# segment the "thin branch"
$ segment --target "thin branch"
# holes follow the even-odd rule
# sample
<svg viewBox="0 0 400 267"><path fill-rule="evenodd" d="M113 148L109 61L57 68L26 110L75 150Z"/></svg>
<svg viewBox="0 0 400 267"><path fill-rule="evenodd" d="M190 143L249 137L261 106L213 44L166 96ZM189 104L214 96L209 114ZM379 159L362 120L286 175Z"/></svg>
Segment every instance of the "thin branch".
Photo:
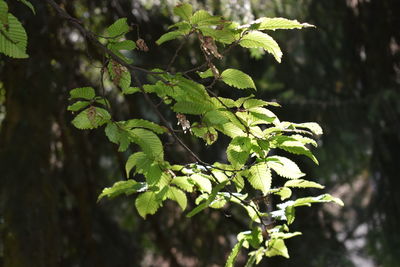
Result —
<svg viewBox="0 0 400 267"><path fill-rule="evenodd" d="M141 71L151 75L160 74L164 74L169 72L152 72L147 70L127 63L121 59L105 46L99 42L94 34L82 26L82 23L77 19L72 17L55 2L52 0L46 0L47 3L57 11L60 16L68 21L72 24L93 44L105 53L110 56L110 58L129 69L134 79L141 91L146 101L151 107L176 141L197 161L197 164L205 168L206 172L212 177L215 183L220 184L215 174L207 167L211 165L201 160L176 134L174 130L170 125L168 121L158 109L157 105L153 103L149 96L145 91L135 71ZM244 201L226 188L231 197L238 199L243 205L249 205L249 202ZM257 209L251 205L250 206L256 213L262 225L266 227L261 215ZM210 64L210 60L205 53L207 62L201 66L185 72L185 74L189 72L204 66ZM212 95L218 97L216 94L209 90L208 90ZM101 79L103 79L103 74L104 70L102 67L102 74ZM229 109L226 105L223 104L221 100L219 100L225 107ZM173 61L176 57L174 54ZM177 54L179 51L176 52L176 56Z"/></svg>
<svg viewBox="0 0 400 267"><path fill-rule="evenodd" d="M105 46L97 40L96 36L90 31L83 27L81 22L77 19L71 16L54 1L52 0L45 0L49 5L55 9L60 16L68 21L72 24L79 30L84 37L85 37L93 44L98 48L103 51L103 53L107 54L115 61L129 69L135 71L139 71L144 72L148 74L164 74L167 72L153 72L146 69L129 64L124 61Z"/></svg>
<svg viewBox="0 0 400 267"><path fill-rule="evenodd" d="M183 47L185 43L186 42L181 42L179 46L175 51L175 52L166 69L167 72L169 72L172 66L172 65L176 59L180 51ZM185 39L186 41L186 38Z"/></svg>

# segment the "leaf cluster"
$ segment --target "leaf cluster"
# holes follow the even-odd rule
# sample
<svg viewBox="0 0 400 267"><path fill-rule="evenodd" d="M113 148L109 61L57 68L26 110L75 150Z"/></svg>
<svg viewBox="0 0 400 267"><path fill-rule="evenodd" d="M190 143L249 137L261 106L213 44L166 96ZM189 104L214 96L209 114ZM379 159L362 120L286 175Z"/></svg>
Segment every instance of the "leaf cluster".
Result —
<svg viewBox="0 0 400 267"><path fill-rule="evenodd" d="M116 182L113 186L104 189L98 199L113 198L120 195L136 195L135 205L139 214L144 218L155 213L168 200L174 201L184 210L189 206L195 206L187 213L187 217L192 217L208 208L219 209L232 209L235 205L247 212L249 228L237 235L237 242L227 260L226 266L233 266L236 258L242 248L249 250L247 266L257 264L265 257L277 256L290 257L284 241L302 233L291 232L289 226L295 221L295 208L316 203L334 202L343 205L340 200L325 193L316 197L292 198L292 191L304 188L322 189L323 186L306 177L296 163L280 153L286 152L307 157L318 165L317 158L312 154L311 146L317 146L316 137L322 133L321 127L315 122L297 123L281 121L273 110L281 106L276 103L259 99L252 95L235 99L219 97L212 89L222 84L232 90L249 88L256 91L256 85L250 75L233 68L218 70L213 62L225 56L220 47L262 48L277 60L281 61L282 53L277 42L266 32L281 29L299 29L313 25L283 18L261 18L243 26L202 10L193 12L191 4L184 3L174 7L174 14L182 20L170 26L171 30L160 37L156 43L160 45L171 40L192 36L199 40L200 50L206 62L196 69L198 78L194 78L186 72L173 72L157 68L145 72L149 75L149 83L141 84L131 67L132 60L122 51L143 50L143 45L126 39L125 35L130 29L125 18L121 18L106 29L106 36L100 37L107 41L106 47L120 60L114 60L109 53L102 71L108 72L108 78L123 95L143 93L145 97L152 95L160 99L160 103L175 113L183 133L204 141L206 145L213 145L221 135L231 139L226 149L226 162L207 163L203 161L187 147L159 111L158 114L164 126L138 118L116 122L112 117L108 101L91 87L74 88L70 93L70 99L74 102L67 109L78 113L71 123L79 129L92 129L103 126L109 141L117 145L119 150L132 152L126 162L125 169L128 180ZM164 154L163 138L167 134L198 160L189 164L171 164ZM273 205L273 211L267 209L269 199L280 199L280 203ZM190 204L188 195L197 195L195 202ZM204 86L211 78L213 84ZM158 108L149 100L152 108Z"/></svg>

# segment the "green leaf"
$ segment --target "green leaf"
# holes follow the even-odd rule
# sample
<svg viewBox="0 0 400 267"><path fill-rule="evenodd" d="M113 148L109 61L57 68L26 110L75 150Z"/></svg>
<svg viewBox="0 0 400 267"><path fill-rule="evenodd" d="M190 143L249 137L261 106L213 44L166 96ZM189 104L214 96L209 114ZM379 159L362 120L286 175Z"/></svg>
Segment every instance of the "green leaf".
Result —
<svg viewBox="0 0 400 267"><path fill-rule="evenodd" d="M177 202L183 211L184 209L185 211L187 204L187 198L184 192L181 190L175 187L169 187L169 189L167 193L167 198L168 198Z"/></svg>
<svg viewBox="0 0 400 267"><path fill-rule="evenodd" d="M109 101L105 98L100 97L96 97L95 100L95 102L99 104L104 106L105 107L109 107L110 105Z"/></svg>
<svg viewBox="0 0 400 267"><path fill-rule="evenodd" d="M265 33L258 31L250 31L249 33L243 36L239 43L242 47L249 48L262 48L269 53L272 54L279 63L281 62L281 58L283 54L279 47L277 43L272 37Z"/></svg>
<svg viewBox="0 0 400 267"><path fill-rule="evenodd" d="M193 183L190 182L187 176L176 176L178 177L174 177L171 181L171 184L173 184L184 190L188 192L193 192Z"/></svg>
<svg viewBox="0 0 400 267"><path fill-rule="evenodd" d="M123 66L115 61L111 60L108 65L108 71L111 79L114 84L118 86L122 89L122 91L128 90L132 87L130 87L131 81L131 75L127 68Z"/></svg>
<svg viewBox="0 0 400 267"><path fill-rule="evenodd" d="M69 111L77 111L88 106L91 103L87 101L78 101L73 104L68 106L67 109Z"/></svg>
<svg viewBox="0 0 400 267"><path fill-rule="evenodd" d="M299 168L296 163L295 163L291 160L285 157L277 156L272 156L267 158L268 162L268 167L269 167L274 170L277 174L283 177L291 179L296 179L305 176L305 174L301 172Z"/></svg>
<svg viewBox="0 0 400 267"><path fill-rule="evenodd" d="M234 69L227 69L222 72L221 77L222 81L231 86L239 89L252 88L256 89L256 87L251 77L241 71Z"/></svg>
<svg viewBox="0 0 400 267"><path fill-rule="evenodd" d="M243 190L244 186L245 185L244 180L241 174L238 172L233 178L232 180L235 185L237 192L239 192Z"/></svg>
<svg viewBox="0 0 400 267"><path fill-rule="evenodd" d="M317 135L319 135L323 134L323 130L322 129L319 125L318 123L312 122L307 122L305 123L295 124L293 125L297 128L304 128L309 130L313 133Z"/></svg>
<svg viewBox="0 0 400 267"><path fill-rule="evenodd" d="M239 39L240 37L239 33L236 29L236 24L234 23L228 23L225 21L221 20L221 23L218 23L219 26L223 26L222 30L221 27L217 28L211 27L207 25L205 26L200 26L196 27L202 32L203 36L209 36L213 38L216 41L220 42L224 44L230 44Z"/></svg>
<svg viewBox="0 0 400 267"><path fill-rule="evenodd" d="M280 232L272 232L271 235L271 239L287 239L297 236L301 235L303 233L299 232L288 233Z"/></svg>
<svg viewBox="0 0 400 267"><path fill-rule="evenodd" d="M109 140L114 143L119 145L119 147L118 151L123 152L121 151L125 151L128 147L130 143L129 134L126 129L122 128L122 126L118 123L108 123L106 127L105 128L105 133Z"/></svg>
<svg viewBox="0 0 400 267"><path fill-rule="evenodd" d="M148 186L146 183L142 183L142 182L139 183L133 180L128 180L126 181L121 181L117 182L111 187L104 188L102 192L99 196L97 201L100 201L102 198L107 197L111 199L122 194L129 195L147 190Z"/></svg>
<svg viewBox="0 0 400 267"><path fill-rule="evenodd" d="M2 5L3 13L0 25L0 53L3 53L8 56L14 58L26 58L29 56L26 54L27 40L27 36L26 32L24 28L17 18L10 13L7 14L7 18L5 18L4 11L6 7L4 4ZM3 23L4 21L8 22L7 25L7 29Z"/></svg>
<svg viewBox="0 0 400 267"><path fill-rule="evenodd" d="M289 256L287 248L285 244L284 240L280 239L270 239L267 244L267 251L266 249L265 255L269 257L276 256L282 256L286 258L289 258Z"/></svg>
<svg viewBox="0 0 400 267"><path fill-rule="evenodd" d="M122 90L126 90L130 88L131 82L131 74L127 71L123 71L120 77L119 84L119 85Z"/></svg>
<svg viewBox="0 0 400 267"><path fill-rule="evenodd" d="M280 196L282 201L291 197L292 193L291 189L286 187L283 187L274 194L276 194ZM292 181L294 180L291 180L288 182Z"/></svg>
<svg viewBox="0 0 400 267"><path fill-rule="evenodd" d="M290 180L286 182L284 186L286 187L290 187L307 188L317 188L322 189L325 187L318 183L302 179L297 179L293 180Z"/></svg>
<svg viewBox="0 0 400 267"><path fill-rule="evenodd" d="M221 108L232 108L237 107L236 104L236 103L233 99L221 97L212 97L211 100L213 102L214 106Z"/></svg>
<svg viewBox="0 0 400 267"><path fill-rule="evenodd" d="M242 239L234 246L226 262L225 267L234 267L234 264L241 248L245 240L243 239Z"/></svg>
<svg viewBox="0 0 400 267"><path fill-rule="evenodd" d="M130 88L126 88L122 89L122 94L126 95L133 94L137 92L140 92L140 88L138 87L128 87Z"/></svg>
<svg viewBox="0 0 400 267"><path fill-rule="evenodd" d="M291 135L290 137L306 145L306 144L310 144L314 146L315 147L319 146L318 145L317 142L313 139L306 137L303 136L298 134L294 134L296 135Z"/></svg>
<svg viewBox="0 0 400 267"><path fill-rule="evenodd" d="M163 43L177 38L186 34L187 33L178 30L176 31L174 31L168 32L164 34L156 41L157 45L159 45L163 44Z"/></svg>
<svg viewBox="0 0 400 267"><path fill-rule="evenodd" d="M232 138L236 137L237 136L244 136L246 135L244 131L237 125L233 123L226 123L222 125L215 126L215 128L223 133L228 136Z"/></svg>
<svg viewBox="0 0 400 267"><path fill-rule="evenodd" d="M247 261L244 267L253 267L256 261L256 255L254 253L250 255L250 252L249 254L250 256Z"/></svg>
<svg viewBox="0 0 400 267"><path fill-rule="evenodd" d="M248 176L248 180L252 186L256 189L260 190L265 194L267 194L271 187L271 181L272 181L270 169L268 167L266 163L258 163L250 168L250 175Z"/></svg>
<svg viewBox="0 0 400 267"><path fill-rule="evenodd" d="M190 4L186 3L181 3L174 7L173 12L176 15L187 21L190 21L190 19L192 16L192 7Z"/></svg>
<svg viewBox="0 0 400 267"><path fill-rule="evenodd" d="M80 98L84 99L91 100L96 96L95 91L92 87L83 87L79 88L76 88L71 90L70 93L70 99L75 99Z"/></svg>
<svg viewBox="0 0 400 267"><path fill-rule="evenodd" d="M125 34L130 31L130 28L128 24L127 23L127 18L120 18L107 28L106 31L107 32L109 37L114 38L121 37Z"/></svg>
<svg viewBox="0 0 400 267"><path fill-rule="evenodd" d="M288 29L299 29L307 27L314 27L316 26L306 23L301 23L296 20L291 20L284 18L276 17L278 18L269 18L263 17L255 21L255 24L259 24L255 27L259 30L267 30Z"/></svg>
<svg viewBox="0 0 400 267"><path fill-rule="evenodd" d="M204 78L214 77L214 73L213 75L211 68L207 69L206 71L202 72L198 71L196 72L201 78L206 79Z"/></svg>
<svg viewBox="0 0 400 267"><path fill-rule="evenodd" d="M191 129L193 134L198 137L203 139L206 143L208 145L212 145L218 138L218 133L215 129L214 127L207 127L203 125L199 125L197 122L193 123Z"/></svg>
<svg viewBox="0 0 400 267"><path fill-rule="evenodd" d="M255 251L250 252L249 254L250 258L249 257L248 261L245 266L246 267L254 266L254 264L259 264L263 257L265 252L265 248L263 247L261 247Z"/></svg>
<svg viewBox="0 0 400 267"><path fill-rule="evenodd" d="M125 122L124 126L128 128L143 128L148 129L158 134L161 134L166 133L169 131L164 127L163 127L153 122L141 119L133 119Z"/></svg>
<svg viewBox="0 0 400 267"><path fill-rule="evenodd" d="M315 157L310 151L309 149L304 146L301 142L297 141L293 141L287 140L289 141L284 141L278 144L277 147L282 149L286 151L294 154L305 155L311 159L317 164L318 164L318 160Z"/></svg>
<svg viewBox="0 0 400 267"><path fill-rule="evenodd" d="M207 125L214 125L223 124L229 122L228 116L224 112L217 110L213 110L206 112L203 118Z"/></svg>
<svg viewBox="0 0 400 267"><path fill-rule="evenodd" d="M150 165L152 161L144 152L137 152L131 155L130 155L126 163L125 168L126 174L128 178L129 176L129 174L133 167L138 166L139 168L138 172L141 173L143 173L143 163L146 162L148 162L144 164L148 166L144 168L147 170Z"/></svg>
<svg viewBox="0 0 400 267"><path fill-rule="evenodd" d="M34 6L28 1L26 0L18 0L25 5L29 8L30 8L34 15L35 14L36 14Z"/></svg>
<svg viewBox="0 0 400 267"><path fill-rule="evenodd" d="M153 215L151 214L155 214L158 209L161 205L161 204L156 198L156 193L152 192L144 192L138 196L135 202L136 210L137 208L139 215L145 219L148 214Z"/></svg>
<svg viewBox="0 0 400 267"><path fill-rule="evenodd" d="M252 125L263 124L275 123L279 122L278 118L277 117L274 113L267 109L262 107L253 107L248 109L249 113L252 117Z"/></svg>
<svg viewBox="0 0 400 267"><path fill-rule="evenodd" d="M210 177L206 175L202 174L196 174L198 173L191 175L190 178L196 183L200 190L209 193L211 193L212 189L212 185L210 181Z"/></svg>
<svg viewBox="0 0 400 267"><path fill-rule="evenodd" d="M3 24L8 24L8 6L6 2L2 0L0 0L0 22Z"/></svg>
<svg viewBox="0 0 400 267"><path fill-rule="evenodd" d="M81 129L93 129L98 127L108 122L111 118L111 117L107 110L101 108L93 107L93 106L84 110L77 115L72 121L72 123L76 128Z"/></svg>
<svg viewBox="0 0 400 267"><path fill-rule="evenodd" d="M162 185L164 185L164 181L161 181L161 180L163 173L163 172L159 163L157 162L153 162L149 167L144 173L147 181L149 185L159 185L160 180L162 183Z"/></svg>
<svg viewBox="0 0 400 267"><path fill-rule="evenodd" d="M203 202L187 214L186 217L191 217L195 215L203 210L209 206L216 197L219 191L223 188L224 188L228 181L225 181L217 185L213 188L212 189L211 193L206 201Z"/></svg>
<svg viewBox="0 0 400 267"><path fill-rule="evenodd" d="M134 41L130 40L123 40L123 41L111 43L110 45L110 49L113 50L118 50L116 51L123 50L134 50L136 47L136 43Z"/></svg>
<svg viewBox="0 0 400 267"><path fill-rule="evenodd" d="M253 99L246 99L243 104L243 107L246 109L250 109L256 107L269 106L267 105L276 106L281 106L278 103L274 102L268 102L263 100L257 99L251 98Z"/></svg>
<svg viewBox="0 0 400 267"><path fill-rule="evenodd" d="M209 25L207 26L216 25L221 24L222 18L218 16L212 16L211 14L204 10L199 10L194 13L190 20L190 23L194 25L200 26L204 26Z"/></svg>
<svg viewBox="0 0 400 267"><path fill-rule="evenodd" d="M251 140L247 137L238 136L234 138L233 138L226 151L228 160L232 165L235 168L240 168L244 166L247 161L250 154L251 144Z"/></svg>
<svg viewBox="0 0 400 267"><path fill-rule="evenodd" d="M179 101L172 108L175 112L180 113L188 114L199 115L203 114L212 109L212 107L209 103L205 103L198 101L199 102Z"/></svg>
<svg viewBox="0 0 400 267"><path fill-rule="evenodd" d="M295 200L293 205L294 207L307 205L305 206L311 206L311 203L320 203L333 202L341 206L345 206L344 205L343 201L338 198L334 197L329 194L324 194L316 197L312 197L300 198Z"/></svg>
<svg viewBox="0 0 400 267"><path fill-rule="evenodd" d="M263 240L262 231L260 227L256 227L252 229L251 233L247 236L247 240L252 247L258 249L260 245Z"/></svg>
<svg viewBox="0 0 400 267"><path fill-rule="evenodd" d="M139 145L143 151L144 152L151 157L155 159L162 160L163 160L164 156L164 153L162 144L158 136L151 131L143 129L137 128L134 129L129 131L131 135L132 139L132 141Z"/></svg>

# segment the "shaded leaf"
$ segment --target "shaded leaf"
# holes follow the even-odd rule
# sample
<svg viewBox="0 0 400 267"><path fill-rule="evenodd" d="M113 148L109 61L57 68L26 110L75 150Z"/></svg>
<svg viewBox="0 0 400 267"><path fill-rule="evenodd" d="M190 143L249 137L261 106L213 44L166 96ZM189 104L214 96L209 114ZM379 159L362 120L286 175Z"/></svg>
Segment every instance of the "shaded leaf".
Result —
<svg viewBox="0 0 400 267"><path fill-rule="evenodd" d="M101 108L95 107L92 106L82 111L71 121L74 126L79 129L93 129L98 127L108 122L111 118L111 117L107 110Z"/></svg>
<svg viewBox="0 0 400 267"><path fill-rule="evenodd" d="M153 122L147 120L141 119L133 119L125 122L124 126L128 128L143 128L151 130L156 133L159 134L167 133L168 131L167 129Z"/></svg>
<svg viewBox="0 0 400 267"><path fill-rule="evenodd" d="M183 36L185 33L181 31L172 31L164 34L156 41L157 45L159 45L163 44L163 43L177 38L178 37Z"/></svg>
<svg viewBox="0 0 400 267"><path fill-rule="evenodd" d="M80 98L84 99L91 100L95 97L95 90L91 87L83 87L79 88L76 88L71 90L70 93L70 99L75 99Z"/></svg>
<svg viewBox="0 0 400 267"><path fill-rule="evenodd" d="M77 111L88 106L91 103L87 101L78 101L73 104L68 106L67 109L69 111Z"/></svg>

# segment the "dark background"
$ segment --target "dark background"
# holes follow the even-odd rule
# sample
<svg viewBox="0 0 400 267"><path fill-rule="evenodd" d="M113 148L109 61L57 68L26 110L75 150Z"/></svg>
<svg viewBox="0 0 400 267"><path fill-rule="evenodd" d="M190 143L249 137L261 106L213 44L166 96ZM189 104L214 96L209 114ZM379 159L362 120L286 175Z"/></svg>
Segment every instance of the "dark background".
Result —
<svg viewBox="0 0 400 267"><path fill-rule="evenodd" d="M102 129L81 132L71 126L72 115L66 111L69 90L74 87L91 86L99 88L99 67L103 58L97 49L86 43L83 37L43 1L32 0L37 12L34 16L27 7L16 1L9 1L10 11L23 22L29 37L28 47L29 59L15 61L0 54L0 266L12 267L41 266L222 266L235 240L235 233L247 229L240 218L229 217L222 211L209 210L188 220L174 203L168 203L155 215L143 221L134 209L134 197L124 197L95 203L102 188L124 179L122 170L128 154L117 152L117 148L107 140ZM268 0L204 1L189 1L196 6L244 23L261 16L280 16L314 24L316 29L280 31L270 33L280 44L284 54L280 65L269 54L257 60L238 47L222 60L219 67L236 67L254 76L258 90L258 97L268 100L277 100L283 107L274 111L281 119L295 122L318 121L326 132L319 141L320 147L314 151L321 164L317 168L307 159L295 158L309 177L326 185L326 191L344 200L346 206L341 208L328 204L299 209L292 229L302 231L303 235L287 242L291 259L274 258L263 261L262 266L400 266L399 250L400 246L400 179L399 175L400 147L400 0ZM140 35L148 44L150 52L134 52L135 64L144 68L165 67L180 43L176 40L157 48L154 42L175 19L171 14L175 1L117 1L67 0L59 2L69 13L83 22L85 27L98 34L119 17L128 17L129 23L139 25ZM107 96L114 105L114 115L119 119L143 117L156 120L140 96L122 98L107 84ZM184 47L174 67L178 70L188 69L200 61L197 42L189 41ZM184 140L209 162L220 158L225 144L206 147L187 135ZM173 145L167 151L170 159L185 160L188 156ZM237 97L237 93L220 90L224 96ZM245 254L244 249L237 265L242 267ZM128 37L137 40L135 29ZM173 114L165 113L173 121Z"/></svg>

